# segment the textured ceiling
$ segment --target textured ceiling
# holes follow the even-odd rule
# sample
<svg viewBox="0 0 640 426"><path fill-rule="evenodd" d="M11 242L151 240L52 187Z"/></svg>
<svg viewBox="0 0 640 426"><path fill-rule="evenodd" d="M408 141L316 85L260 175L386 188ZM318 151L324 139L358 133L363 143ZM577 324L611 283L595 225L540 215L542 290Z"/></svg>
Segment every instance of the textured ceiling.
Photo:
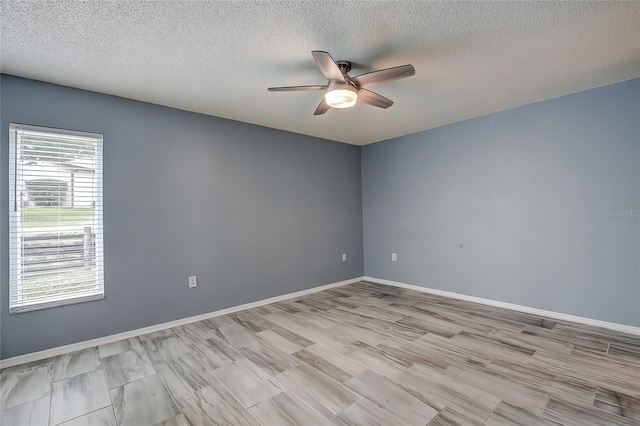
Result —
<svg viewBox="0 0 640 426"><path fill-rule="evenodd" d="M640 76L640 2L235 2L119 2L21 1L1 0L0 70L5 73L71 86L360 145L415 132L549 98ZM346 110L331 110L323 116L312 116L323 92L271 93L265 89L270 86L326 83L311 57L311 50L327 50L337 60L349 60L355 63L350 75L408 63L415 65L417 75L371 89L396 102L386 111L362 103Z"/></svg>

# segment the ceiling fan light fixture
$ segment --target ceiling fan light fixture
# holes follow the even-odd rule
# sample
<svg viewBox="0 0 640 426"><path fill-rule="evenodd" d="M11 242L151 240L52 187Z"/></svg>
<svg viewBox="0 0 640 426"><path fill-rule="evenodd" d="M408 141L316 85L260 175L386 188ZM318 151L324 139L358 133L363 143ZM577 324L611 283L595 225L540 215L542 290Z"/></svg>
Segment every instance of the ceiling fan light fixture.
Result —
<svg viewBox="0 0 640 426"><path fill-rule="evenodd" d="M368 104L379 108L386 109L393 105L393 101L367 89L369 87L383 83L396 80L415 75L415 68L410 64L368 72L352 78L347 74L351 69L351 63L347 61L335 61L326 51L312 51L313 56L321 72L328 80L327 85L269 87L268 91L278 92L287 91L324 91L324 97L314 112L314 116L322 115L332 108L349 108L358 102Z"/></svg>
<svg viewBox="0 0 640 426"><path fill-rule="evenodd" d="M346 83L335 82L330 84L325 94L325 101L330 107L337 108L347 108L355 105L357 98L357 89L350 84Z"/></svg>

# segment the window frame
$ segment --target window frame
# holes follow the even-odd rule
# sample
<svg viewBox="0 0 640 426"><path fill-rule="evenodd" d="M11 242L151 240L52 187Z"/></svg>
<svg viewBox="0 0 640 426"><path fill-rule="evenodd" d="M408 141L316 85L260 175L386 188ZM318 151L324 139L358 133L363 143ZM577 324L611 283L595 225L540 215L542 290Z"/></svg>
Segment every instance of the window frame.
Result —
<svg viewBox="0 0 640 426"><path fill-rule="evenodd" d="M104 275L104 230L103 199L104 191L103 184L104 158L103 145L104 139L102 134L14 123L9 123L9 130L9 242L9 313L12 314L40 310L73 304L104 299L105 295ZM80 295L66 294L48 297L45 301L26 302L20 297L20 302L14 304L21 291L22 284L21 261L21 238L13 233L14 229L21 234L24 232L21 224L22 216L22 209L21 200L23 188L18 189L18 178L21 174L22 164L18 161L19 151L23 148L18 146L18 131L37 132L70 136L90 138L96 140L96 189L97 193L95 211L98 224L95 241L96 271L96 284L100 287L93 293L84 293ZM24 185L23 179L20 183Z"/></svg>

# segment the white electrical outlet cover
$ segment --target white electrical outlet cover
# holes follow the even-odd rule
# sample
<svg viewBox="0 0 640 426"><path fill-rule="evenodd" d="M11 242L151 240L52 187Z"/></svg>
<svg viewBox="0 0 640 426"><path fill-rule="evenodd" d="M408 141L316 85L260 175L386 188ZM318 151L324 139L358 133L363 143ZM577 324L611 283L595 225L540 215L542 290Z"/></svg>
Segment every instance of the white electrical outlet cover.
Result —
<svg viewBox="0 0 640 426"><path fill-rule="evenodd" d="M189 282L189 288L193 288L197 287L197 277L195 276L190 276L188 280Z"/></svg>
<svg viewBox="0 0 640 426"><path fill-rule="evenodd" d="M347 261L347 254L342 254L342 261L345 262Z"/></svg>

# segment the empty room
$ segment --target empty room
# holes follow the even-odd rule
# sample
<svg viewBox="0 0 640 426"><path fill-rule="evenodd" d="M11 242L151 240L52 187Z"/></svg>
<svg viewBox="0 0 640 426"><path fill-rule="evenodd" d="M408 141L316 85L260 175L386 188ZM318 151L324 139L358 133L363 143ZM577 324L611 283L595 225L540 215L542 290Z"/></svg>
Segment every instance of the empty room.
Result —
<svg viewBox="0 0 640 426"><path fill-rule="evenodd" d="M640 1L471 1L130 1L0 0L0 426L401 425L640 425Z"/></svg>

